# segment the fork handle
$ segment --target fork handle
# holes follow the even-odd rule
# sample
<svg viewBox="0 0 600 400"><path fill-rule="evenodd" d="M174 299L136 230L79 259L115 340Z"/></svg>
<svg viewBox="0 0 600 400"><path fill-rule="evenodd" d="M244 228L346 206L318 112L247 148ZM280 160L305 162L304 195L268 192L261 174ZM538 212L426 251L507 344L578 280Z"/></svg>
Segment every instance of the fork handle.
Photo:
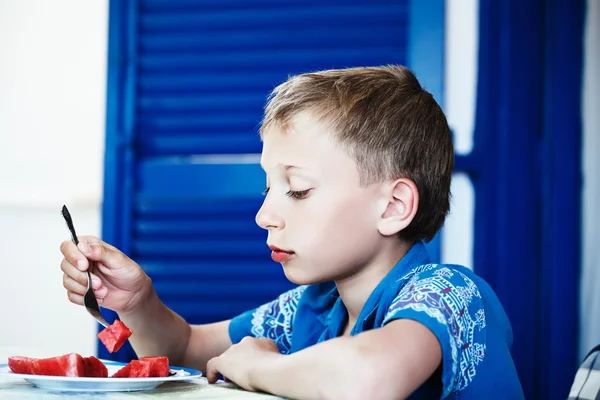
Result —
<svg viewBox="0 0 600 400"><path fill-rule="evenodd" d="M90 276L89 267L88 270L86 272L88 285L87 290L90 290L92 287L91 274Z"/></svg>

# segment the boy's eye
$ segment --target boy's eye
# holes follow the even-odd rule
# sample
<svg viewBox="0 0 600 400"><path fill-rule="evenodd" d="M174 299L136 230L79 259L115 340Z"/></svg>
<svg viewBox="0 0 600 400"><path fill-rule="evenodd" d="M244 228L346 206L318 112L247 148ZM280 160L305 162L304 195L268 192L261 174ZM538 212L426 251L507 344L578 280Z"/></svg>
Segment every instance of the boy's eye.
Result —
<svg viewBox="0 0 600 400"><path fill-rule="evenodd" d="M287 196L296 199L301 199L303 198L309 193L310 189L306 189L308 190L296 191L291 190L286 193Z"/></svg>
<svg viewBox="0 0 600 400"><path fill-rule="evenodd" d="M264 194L262 195L267 195L270 189L268 186L262 193Z"/></svg>

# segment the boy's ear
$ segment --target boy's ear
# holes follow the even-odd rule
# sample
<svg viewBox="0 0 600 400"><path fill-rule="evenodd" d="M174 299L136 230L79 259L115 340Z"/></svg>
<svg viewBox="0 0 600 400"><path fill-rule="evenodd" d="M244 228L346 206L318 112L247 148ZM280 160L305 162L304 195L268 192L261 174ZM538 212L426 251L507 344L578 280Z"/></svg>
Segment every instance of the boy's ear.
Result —
<svg viewBox="0 0 600 400"><path fill-rule="evenodd" d="M419 200L419 195L417 187L413 181L405 178L401 178L391 182L387 182L384 187L384 193L386 204L385 209L378 222L378 229L381 234L385 236L391 236L396 234L407 227L411 223L417 212Z"/></svg>

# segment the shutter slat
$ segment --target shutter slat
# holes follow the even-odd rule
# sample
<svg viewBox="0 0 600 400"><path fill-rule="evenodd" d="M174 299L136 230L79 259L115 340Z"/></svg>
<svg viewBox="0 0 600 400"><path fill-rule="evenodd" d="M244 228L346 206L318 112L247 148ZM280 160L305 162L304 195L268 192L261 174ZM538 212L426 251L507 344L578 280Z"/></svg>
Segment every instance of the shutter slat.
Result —
<svg viewBox="0 0 600 400"><path fill-rule="evenodd" d="M309 5L313 7L321 6L325 7L332 4L343 5L363 5L368 4L372 6L381 5L388 5L391 3L399 3L386 0L371 0L367 3L363 0L340 0L324 2L323 0L287 0L283 2L280 0L253 0L252 2L236 0L203 0L199 1L181 0L173 0L169 1L161 0L140 0L140 10L145 14L175 12L195 12L216 9L229 9L234 6L237 9L246 9L271 7L283 11L290 9ZM406 1L399 4L406 6Z"/></svg>
<svg viewBox="0 0 600 400"><path fill-rule="evenodd" d="M146 196L142 195L138 196L138 201L135 207L137 217L145 219L154 217L159 218L173 219L180 218L206 218L212 215L226 213L232 216L239 217L243 217L248 215L257 211L262 202L263 198L259 197L251 199L223 198L216 200L200 196L196 198L189 196L182 200L171 197L167 199L149 194Z"/></svg>
<svg viewBox="0 0 600 400"><path fill-rule="evenodd" d="M256 233L256 225L254 221L233 219L223 220L219 214L213 218L208 218L201 220L194 220L190 221L189 219L160 221L147 221L141 220L136 223L135 232L138 235L154 236L163 235L175 236L180 235L210 236L216 234L221 234L225 235L233 233L238 236ZM265 232L257 232L261 234Z"/></svg>
<svg viewBox="0 0 600 400"><path fill-rule="evenodd" d="M194 257L198 255L206 256L211 258L220 257L225 255L233 257L246 256L250 257L255 256L263 256L265 252L265 245L263 240L262 246L257 246L259 238L254 238L250 237L245 240L234 238L227 238L225 241L223 237L217 237L213 239L205 238L201 241L192 238L184 239L178 237L166 239L168 238L155 239L142 237L138 237L136 241L133 245L136 252L142 253L146 255L162 255L190 256Z"/></svg>
<svg viewBox="0 0 600 400"><path fill-rule="evenodd" d="M226 108L232 115L238 110L245 110L248 104L256 103L260 109L266 98L264 93L229 93L214 95L198 93L193 95L189 95L182 94L178 96L171 96L141 97L139 104L139 109L146 111L177 111L181 112L194 111L210 112L214 110L221 111Z"/></svg>
<svg viewBox="0 0 600 400"><path fill-rule="evenodd" d="M209 299L221 296L223 289L223 283L217 284L214 282L204 282L200 280L192 282L188 281L181 282L177 282L177 285L172 285L171 282L165 282L163 281L155 283L155 289L164 297L170 297L174 298L185 297L197 297ZM235 300L242 300L246 298L264 297L264 286L256 284L255 280L239 280L233 275L227 285L227 288L230 293L230 299Z"/></svg>
<svg viewBox="0 0 600 400"><path fill-rule="evenodd" d="M254 132L250 133L231 133L223 134L218 131L207 131L187 130L183 132L169 131L159 131L153 130L144 134L144 141L139 144L139 150L148 155L165 154L210 154L239 153L243 154L248 153L257 153L261 151L262 145L257 139L258 134ZM237 148L232 146L232 142L237 144Z"/></svg>
<svg viewBox="0 0 600 400"><path fill-rule="evenodd" d="M185 116L166 116L161 112L162 116L152 117L152 116L144 118L144 123L140 123L140 127L144 129L145 133L144 137L159 134L169 134L170 138L177 134L186 133L193 135L200 133L209 134L214 131L213 137L217 133L224 135L232 134L234 135L244 131L246 127L258 123L253 116L248 117L241 115L232 117L228 120L221 120L217 117L212 118L208 117L194 117L193 115Z"/></svg>
<svg viewBox="0 0 600 400"><path fill-rule="evenodd" d="M371 23L405 23L402 19L406 14L407 10L403 3L389 3L376 6L364 3L359 5L328 5L311 7L307 6L288 7L283 10L277 7L251 8L244 9L236 8L210 9L197 12L163 11L159 13L144 13L139 21L141 33L159 30L172 30L175 25L179 31L193 31L207 28L244 30L249 29L280 28L300 26L315 25L321 24L330 25L335 18L335 24L364 24L366 15Z"/></svg>
<svg viewBox="0 0 600 400"><path fill-rule="evenodd" d="M235 278L241 280L250 279L255 281L260 280L261 282L282 281L279 277L274 276L274 272L278 272L282 267L266 257L257 260L249 259L241 263L222 258L215 260L202 260L194 261L186 259L175 262L171 259L167 258L160 259L156 257L150 258L142 258L137 260L138 262L151 277L170 282L176 282L187 279L200 279L206 282L211 282L217 285L225 279L231 279L232 271L235 271Z"/></svg>
<svg viewBox="0 0 600 400"><path fill-rule="evenodd" d="M139 89L142 96L150 96L156 93L160 95L169 95L169 93L189 93L204 92L208 94L217 93L221 93L235 90L252 91L264 90L263 95L273 88L277 81L275 81L272 73L266 73L258 71L252 75L252 79L248 79L248 75L239 71L233 71L217 73L213 71L201 75L194 73L185 73L174 75L160 73L146 72L140 78L140 84ZM227 109L222 111L227 113Z"/></svg>
<svg viewBox="0 0 600 400"><path fill-rule="evenodd" d="M374 44L370 47L319 49L279 50L249 52L243 55L230 52L215 52L211 54L201 53L178 54L169 56L149 55L140 59L140 67L142 72L169 71L176 73L194 70L202 73L207 72L213 73L218 70L231 71L252 71L256 70L265 71L297 70L299 66L306 66L315 69L342 67L348 63L352 65L379 65L404 59L399 57L394 57L395 53L401 51L398 47ZM264 97L258 101L260 105L264 101Z"/></svg>
<svg viewBox="0 0 600 400"><path fill-rule="evenodd" d="M187 53L197 51L247 51L283 49L330 48L341 48L372 45L376 43L384 45L395 45L402 44L403 38L388 34L394 31L398 20L390 23L381 23L357 26L352 30L348 30L341 26L315 26L308 31L303 27L288 27L287 29L262 31L258 30L251 35L245 32L225 30L218 35L207 35L207 31L189 32L168 31L150 32L144 35L140 43L141 50L146 53L155 55L182 51ZM328 40L323 40L324 36L328 36Z"/></svg>
<svg viewBox="0 0 600 400"><path fill-rule="evenodd" d="M213 205L227 199L237 199L239 203L246 201L256 205L262 202L262 192L265 186L266 176L259 164L195 164L190 162L188 158L151 158L139 163L137 176L138 182L138 195L141 200L147 200L184 201L181 199L199 200L210 210Z"/></svg>

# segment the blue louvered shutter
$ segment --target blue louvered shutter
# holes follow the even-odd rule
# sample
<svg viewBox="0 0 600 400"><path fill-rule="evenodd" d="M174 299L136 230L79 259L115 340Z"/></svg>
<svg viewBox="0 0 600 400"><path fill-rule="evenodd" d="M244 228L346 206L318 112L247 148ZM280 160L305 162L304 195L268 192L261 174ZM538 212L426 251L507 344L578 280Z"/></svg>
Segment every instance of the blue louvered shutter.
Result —
<svg viewBox="0 0 600 400"><path fill-rule="evenodd" d="M286 280L279 265L272 262L265 244L266 233L256 226L254 219L263 199L265 176L258 164L261 145L257 132L267 94L291 74L323 69L408 62L411 7L409 0L296 0L205 0L201 1L145 0L124 2L112 0L110 10L109 79L103 236L138 262L151 277L160 298L192 324L223 320L270 300L293 285ZM100 345L100 357L127 360L134 355L128 345L115 355L107 354ZM443 1L427 1L440 7Z"/></svg>

